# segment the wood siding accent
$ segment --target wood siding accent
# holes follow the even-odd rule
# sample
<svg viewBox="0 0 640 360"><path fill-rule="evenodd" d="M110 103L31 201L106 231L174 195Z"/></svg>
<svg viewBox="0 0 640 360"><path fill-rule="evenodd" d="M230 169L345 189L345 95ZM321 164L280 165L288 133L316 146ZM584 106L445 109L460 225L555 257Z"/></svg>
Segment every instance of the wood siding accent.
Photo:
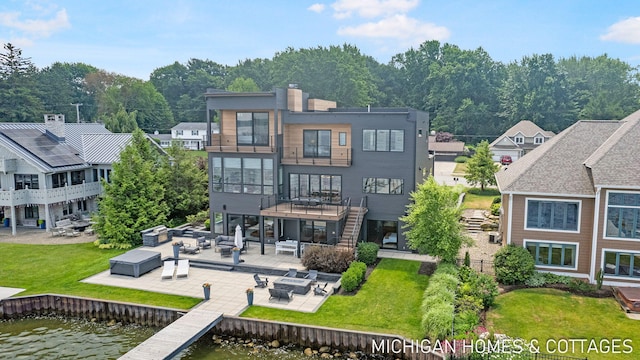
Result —
<svg viewBox="0 0 640 360"><path fill-rule="evenodd" d="M220 110L220 134L212 134L211 141L211 146L206 146L205 150L209 152L258 153L274 153L277 149L277 143L275 133L275 119L273 110L257 109L250 109L241 111L235 110ZM267 112L269 117L269 146L237 146L237 139L236 112ZM280 111L278 117L278 133L282 135L282 117Z"/></svg>
<svg viewBox="0 0 640 360"><path fill-rule="evenodd" d="M580 274L588 276L590 271L593 225L593 217L595 200L592 198L577 198L545 196L513 195L513 214L511 234L512 243L518 246L523 246L525 240L534 240L554 242L569 242L578 244L577 261L577 270L568 269L560 267L555 268L549 267L540 268L541 271L553 271ZM579 233L560 232L548 231L525 230L525 219L526 199L551 199L561 201L577 201L581 202L580 213L580 224ZM506 203L508 209L508 194L503 199Z"/></svg>
<svg viewBox="0 0 640 360"><path fill-rule="evenodd" d="M284 137L282 156L282 164L289 165L309 165L332 166L350 166L352 154L351 148L352 140L351 124L285 124L284 131ZM303 136L304 130L331 130L331 158L307 158L303 157ZM339 146L339 133L346 132L346 146Z"/></svg>
<svg viewBox="0 0 640 360"><path fill-rule="evenodd" d="M298 112L303 111L302 100L302 89L288 88L287 91L287 106L289 111Z"/></svg>
<svg viewBox="0 0 640 360"><path fill-rule="evenodd" d="M308 110L311 111L328 111L328 110L333 108L337 108L337 104L335 101L331 101L319 99L309 99L308 102Z"/></svg>

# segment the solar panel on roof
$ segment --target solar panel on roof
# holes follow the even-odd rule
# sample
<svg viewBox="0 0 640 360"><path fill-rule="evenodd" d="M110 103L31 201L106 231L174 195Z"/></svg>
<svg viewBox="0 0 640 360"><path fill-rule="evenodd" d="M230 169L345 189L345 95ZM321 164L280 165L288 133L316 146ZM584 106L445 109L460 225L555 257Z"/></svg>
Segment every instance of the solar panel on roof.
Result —
<svg viewBox="0 0 640 360"><path fill-rule="evenodd" d="M52 167L56 167L83 164L84 162L80 157L76 155L74 149L67 145L61 144L45 135L41 131L34 129L5 129L0 131L11 140L19 145Z"/></svg>

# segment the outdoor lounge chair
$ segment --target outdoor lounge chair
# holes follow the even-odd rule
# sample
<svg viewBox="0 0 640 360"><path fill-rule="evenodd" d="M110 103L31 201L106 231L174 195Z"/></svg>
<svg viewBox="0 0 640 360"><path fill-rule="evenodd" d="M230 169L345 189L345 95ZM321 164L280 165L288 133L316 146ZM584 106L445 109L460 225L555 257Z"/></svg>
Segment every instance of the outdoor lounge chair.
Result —
<svg viewBox="0 0 640 360"><path fill-rule="evenodd" d="M193 246L185 244L182 249L184 254L195 254L199 252L200 250L201 249L197 246Z"/></svg>
<svg viewBox="0 0 640 360"><path fill-rule="evenodd" d="M182 260L178 260L178 264L176 273L176 277L188 277L189 269L189 261L188 259L184 259Z"/></svg>
<svg viewBox="0 0 640 360"><path fill-rule="evenodd" d="M283 276L286 277L290 277L294 278L297 277L297 269L295 268L290 268L288 272Z"/></svg>
<svg viewBox="0 0 640 360"><path fill-rule="evenodd" d="M168 260L164 262L163 268L161 276L162 279L169 278L173 278L175 270L175 264L174 260Z"/></svg>
<svg viewBox="0 0 640 360"><path fill-rule="evenodd" d="M317 282L317 278L318 272L317 270L309 270L308 274L303 278L311 280L312 283L316 283Z"/></svg>
<svg viewBox="0 0 640 360"><path fill-rule="evenodd" d="M269 288L270 297L269 300L273 298L275 298L279 301L281 299L285 299L289 302L293 297L293 290L279 289L273 288Z"/></svg>
<svg viewBox="0 0 640 360"><path fill-rule="evenodd" d="M324 283L326 284L322 287L320 287L319 283L314 289L314 295L319 295L323 296L326 294L327 294L326 288L328 284L329 283Z"/></svg>
<svg viewBox="0 0 640 360"><path fill-rule="evenodd" d="M197 243L199 247L203 249L210 248L211 248L211 242L210 240L206 240L204 236L197 238Z"/></svg>
<svg viewBox="0 0 640 360"><path fill-rule="evenodd" d="M265 280L260 279L259 275L255 273L253 277L256 283L255 287L258 287L263 288L268 287L268 278L265 278Z"/></svg>

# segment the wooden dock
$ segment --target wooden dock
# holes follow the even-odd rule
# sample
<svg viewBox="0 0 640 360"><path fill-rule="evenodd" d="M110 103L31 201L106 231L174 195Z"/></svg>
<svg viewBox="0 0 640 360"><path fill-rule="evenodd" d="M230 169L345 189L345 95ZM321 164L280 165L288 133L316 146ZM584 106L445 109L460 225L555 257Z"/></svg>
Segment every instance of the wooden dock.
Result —
<svg viewBox="0 0 640 360"><path fill-rule="evenodd" d="M138 360L144 360L171 359L210 330L222 320L224 314L211 311L195 309L190 311L142 343L119 358L125 360L129 359Z"/></svg>

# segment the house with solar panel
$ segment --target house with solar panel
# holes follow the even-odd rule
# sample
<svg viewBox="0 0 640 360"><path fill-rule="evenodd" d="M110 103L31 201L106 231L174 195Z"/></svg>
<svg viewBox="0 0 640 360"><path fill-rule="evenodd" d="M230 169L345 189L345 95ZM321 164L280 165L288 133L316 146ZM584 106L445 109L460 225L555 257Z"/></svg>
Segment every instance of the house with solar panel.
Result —
<svg viewBox="0 0 640 360"><path fill-rule="evenodd" d="M4 219L4 226L11 226L14 235L18 226L36 226L42 223L47 230L53 227L56 221L74 215L81 217L86 216L97 209L97 198L102 192L100 178L109 181L113 162L118 161L120 152L131 140L131 134L114 134L107 130L102 123L65 123L64 115L46 114L43 123L0 123L0 218Z"/></svg>

